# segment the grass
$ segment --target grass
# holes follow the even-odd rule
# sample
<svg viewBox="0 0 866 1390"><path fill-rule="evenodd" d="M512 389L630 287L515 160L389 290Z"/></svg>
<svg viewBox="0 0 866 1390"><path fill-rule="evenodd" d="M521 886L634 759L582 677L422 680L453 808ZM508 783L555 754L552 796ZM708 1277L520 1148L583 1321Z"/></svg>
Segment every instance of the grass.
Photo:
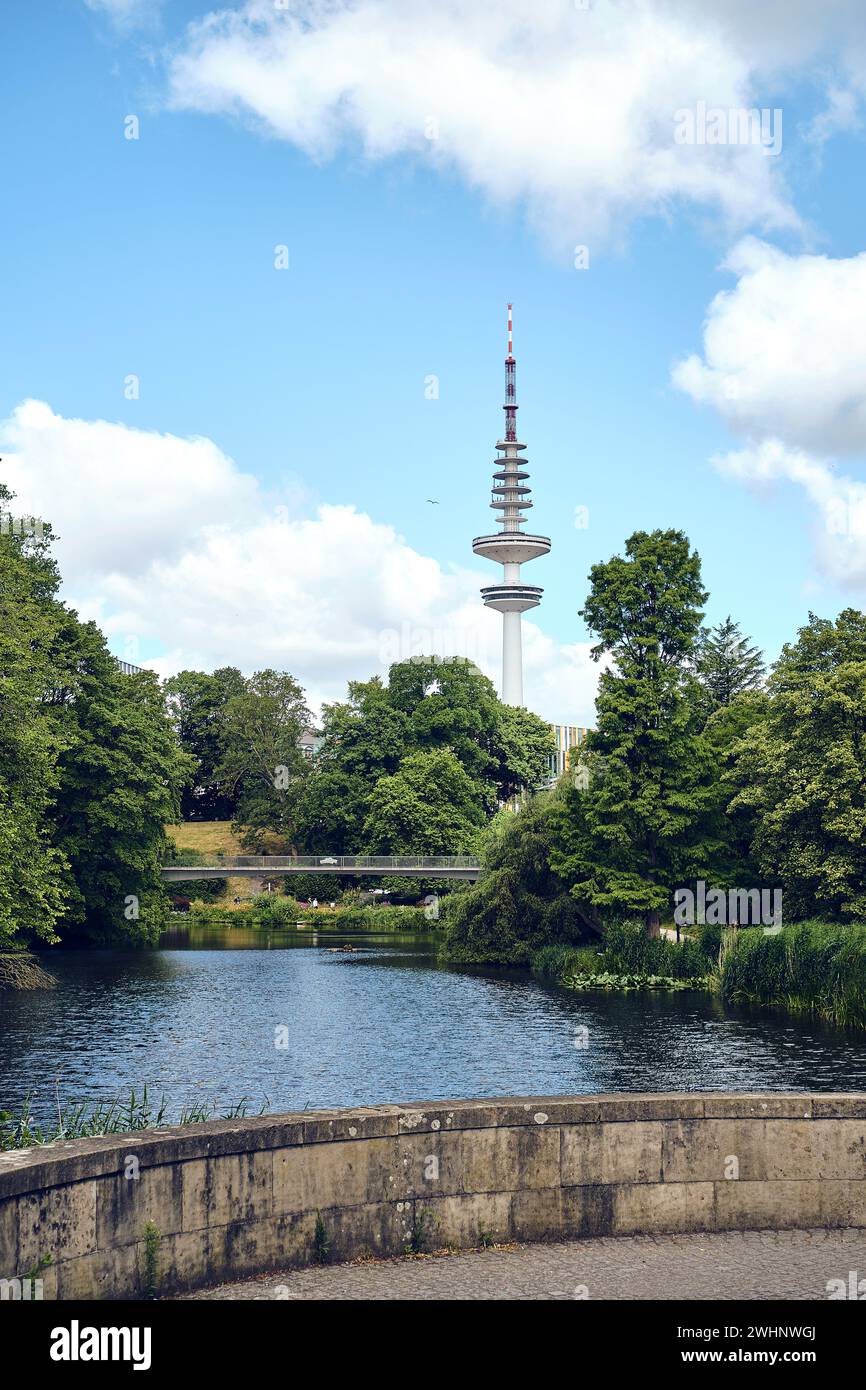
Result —
<svg viewBox="0 0 866 1390"><path fill-rule="evenodd" d="M146 1085L139 1094L132 1090L128 1099L74 1104L63 1103L58 1093L56 1101L56 1114L50 1124L42 1125L31 1116L29 1096L17 1117L7 1111L0 1111L0 1151L32 1147L66 1140L205 1122L214 1119L244 1118L247 1113L247 1100L243 1100L223 1111L214 1102L198 1102L183 1107L176 1119L169 1118L167 1100L163 1095L158 1102L151 1101Z"/></svg>
<svg viewBox="0 0 866 1390"><path fill-rule="evenodd" d="M809 1014L841 1027L866 1029L866 923L846 925L809 920L785 927L780 933L768 936L759 929L749 928L726 934L721 954L720 987L725 1002L744 1002L783 1006L794 1014Z"/></svg>
<svg viewBox="0 0 866 1390"><path fill-rule="evenodd" d="M718 943L716 938L684 939L679 944L665 938L648 938L641 925L634 923L613 923L607 930L602 951L598 946L580 947L557 944L540 949L532 958L533 971L566 987L581 990L697 989L710 987L710 979L718 953Z"/></svg>
<svg viewBox="0 0 866 1390"><path fill-rule="evenodd" d="M230 855L242 855L244 852L239 839L232 831L230 821L212 821L210 822L183 822L166 826L166 831L180 848L187 848L207 854L224 853Z"/></svg>
<svg viewBox="0 0 866 1390"><path fill-rule="evenodd" d="M166 825L166 833L172 838L179 849L188 849L207 856L223 853L229 856L239 856L245 854L239 838L232 832L231 821L203 821L199 822L184 822ZM233 899L238 897L248 902L253 895L251 880L244 876L228 878L224 906L230 910L235 906ZM189 885L190 891L189 896L194 898L194 883L169 885L169 891L182 891Z"/></svg>

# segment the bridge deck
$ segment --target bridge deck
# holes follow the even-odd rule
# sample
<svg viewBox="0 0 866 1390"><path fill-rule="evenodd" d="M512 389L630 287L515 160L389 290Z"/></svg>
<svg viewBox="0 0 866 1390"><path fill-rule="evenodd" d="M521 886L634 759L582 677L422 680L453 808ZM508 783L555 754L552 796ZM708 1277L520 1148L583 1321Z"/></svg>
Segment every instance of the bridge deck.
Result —
<svg viewBox="0 0 866 1390"><path fill-rule="evenodd" d="M161 875L164 881L187 881L227 877L246 876L262 878L311 873L335 875L389 876L473 880L478 878L482 872L479 861L471 856L230 856L216 855L210 864L183 865L173 864L162 868Z"/></svg>

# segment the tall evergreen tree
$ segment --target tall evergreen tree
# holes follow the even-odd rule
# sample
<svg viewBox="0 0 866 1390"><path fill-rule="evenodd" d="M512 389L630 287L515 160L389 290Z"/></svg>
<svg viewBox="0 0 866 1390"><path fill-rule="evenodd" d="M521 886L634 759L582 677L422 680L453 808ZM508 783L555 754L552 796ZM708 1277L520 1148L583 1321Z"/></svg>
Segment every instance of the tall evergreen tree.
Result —
<svg viewBox="0 0 866 1390"><path fill-rule="evenodd" d="M743 637L739 625L729 616L713 628L703 628L699 635L695 660L695 670L706 694L709 711L728 705L737 695L760 687L764 678L765 665L762 652Z"/></svg>
<svg viewBox="0 0 866 1390"><path fill-rule="evenodd" d="M700 560L681 531L669 530L635 533L626 541L625 554L591 568L591 590L581 616L599 639L592 652L595 660L608 656L613 663L600 676L596 725L587 742L591 781L586 792L573 791L559 814L559 841L552 851L552 867L571 882L573 895L592 910L642 914L649 935L658 934L660 913L668 907L672 890L713 851L703 832L713 776L712 758L702 738L696 684L689 671L706 596L701 581Z"/></svg>

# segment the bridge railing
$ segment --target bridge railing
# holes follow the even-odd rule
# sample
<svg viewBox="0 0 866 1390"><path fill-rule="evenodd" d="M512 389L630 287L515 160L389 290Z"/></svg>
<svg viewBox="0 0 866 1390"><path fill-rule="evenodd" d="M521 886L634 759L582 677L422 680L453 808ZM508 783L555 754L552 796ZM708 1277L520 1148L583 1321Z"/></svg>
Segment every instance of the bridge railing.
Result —
<svg viewBox="0 0 866 1390"><path fill-rule="evenodd" d="M377 869L398 872L402 869L437 869L460 868L470 869L479 867L479 859L467 855L433 856L404 855L400 856L359 856L355 855L291 856L268 855L264 856L229 856L215 853L211 866L223 868L259 868L263 869L292 868L314 872L320 869L343 869L349 872L354 869ZM209 864L196 864L196 869L206 868ZM173 868L175 864L166 864L166 868Z"/></svg>

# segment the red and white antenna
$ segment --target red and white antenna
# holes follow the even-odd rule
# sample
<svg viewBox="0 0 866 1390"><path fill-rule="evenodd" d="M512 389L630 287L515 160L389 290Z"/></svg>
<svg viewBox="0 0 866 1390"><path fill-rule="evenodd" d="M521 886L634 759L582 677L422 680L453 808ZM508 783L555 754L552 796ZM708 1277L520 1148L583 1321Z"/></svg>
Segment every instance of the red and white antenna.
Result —
<svg viewBox="0 0 866 1390"><path fill-rule="evenodd" d="M516 412L518 408L516 401L516 364L513 352L512 304L509 302L507 318L507 354L505 362L505 377L506 399L504 408L506 415L506 430L505 437L506 441L513 442L517 440L516 422Z"/></svg>

